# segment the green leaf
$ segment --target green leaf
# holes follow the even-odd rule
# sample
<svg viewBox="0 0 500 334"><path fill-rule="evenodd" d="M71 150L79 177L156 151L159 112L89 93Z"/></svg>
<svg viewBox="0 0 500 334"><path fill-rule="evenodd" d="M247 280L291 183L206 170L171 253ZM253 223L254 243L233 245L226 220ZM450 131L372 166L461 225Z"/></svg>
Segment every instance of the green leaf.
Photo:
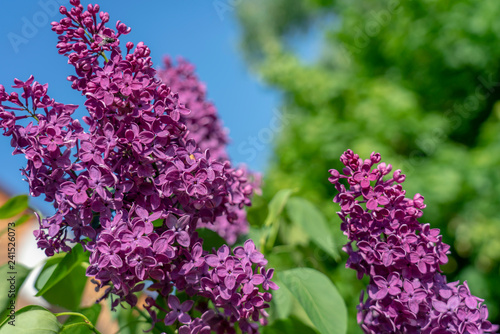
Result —
<svg viewBox="0 0 500 334"><path fill-rule="evenodd" d="M262 235L260 241L260 246L261 252L265 253L265 249L271 249L273 246L276 239L278 233L281 220L280 216L287 201L289 197L293 192L293 190L287 189L279 190L270 202L268 206L268 216L267 216L263 227L263 231L268 231L268 233Z"/></svg>
<svg viewBox="0 0 500 334"><path fill-rule="evenodd" d="M157 219L153 221L153 225L155 228L162 227L164 223L164 219L162 218L158 218L160 219Z"/></svg>
<svg viewBox="0 0 500 334"><path fill-rule="evenodd" d="M88 261L88 255L83 251L83 247L78 243L69 253L68 252L56 267L46 282L36 295L37 296L42 296L53 287L63 279L67 279L71 272L77 267L81 267L81 263Z"/></svg>
<svg viewBox="0 0 500 334"><path fill-rule="evenodd" d="M20 195L9 199L1 208L0 206L0 219L5 219L13 217L21 213L27 209L28 207L28 196L26 195Z"/></svg>
<svg viewBox="0 0 500 334"><path fill-rule="evenodd" d="M245 241L249 239L254 240L255 242L268 235L269 231L270 231L270 227L262 226L263 227L250 226L248 234L239 238L237 243L233 246L243 246Z"/></svg>
<svg viewBox="0 0 500 334"><path fill-rule="evenodd" d="M311 334L315 334L318 332L313 329L309 327L298 319L297 317L292 316L286 319L281 319L274 322L270 325L262 327L262 334L285 334L292 333Z"/></svg>
<svg viewBox="0 0 500 334"><path fill-rule="evenodd" d="M268 261L268 266L275 269L276 272L282 271L298 267L302 260L303 255L298 249L292 246L288 245L281 245L273 247L272 251L267 254L266 258Z"/></svg>
<svg viewBox="0 0 500 334"><path fill-rule="evenodd" d="M17 297L19 290L26 278L29 274L31 270L23 265L17 264L16 263L14 271L9 268L9 264L6 264L0 267L0 310L3 310L0 316L0 322L9 316L10 311L9 306L13 300ZM11 284L13 282L9 280L12 275L15 279L15 285L14 283L15 288L11 290ZM10 274L11 272L15 272L15 274Z"/></svg>
<svg viewBox="0 0 500 334"><path fill-rule="evenodd" d="M139 314L137 308L118 308L117 312L113 312L112 315L113 319L117 320L118 324L120 327L119 334L142 334L151 327L151 321L149 317L147 319ZM155 327L160 325L165 326L163 322L160 322L155 325ZM152 333L155 333L155 330L153 329Z"/></svg>
<svg viewBox="0 0 500 334"><path fill-rule="evenodd" d="M325 275L320 272L310 268L295 268L280 273L279 278L282 283L291 293L297 299L312 322L321 334L342 334L346 333L347 327L347 311L344 301L331 281Z"/></svg>
<svg viewBox="0 0 500 334"><path fill-rule="evenodd" d="M44 334L56 334L60 332L62 326L57 319L56 316L43 307L35 305L30 305L18 310L15 317L15 326L10 325L9 322L4 322L0 328L0 334L25 334L29 333Z"/></svg>
<svg viewBox="0 0 500 334"><path fill-rule="evenodd" d="M273 297L271 303L273 304L271 310L273 311L272 316L277 319L287 319L292 311L293 297L289 290L284 287L284 284L278 279L274 279L275 283L281 288L272 292Z"/></svg>
<svg viewBox="0 0 500 334"><path fill-rule="evenodd" d="M85 268L82 266L75 266L68 274L65 278L56 283L43 294L43 298L51 304L60 306L70 310L77 309L80 305L84 288L87 282L87 279L85 275ZM60 263L64 260L64 256L55 256L49 259L48 259L35 282L35 288L40 290L45 286Z"/></svg>
<svg viewBox="0 0 500 334"><path fill-rule="evenodd" d="M312 241L324 251L338 261L340 260L340 256L338 253L334 240L333 235L328 227L327 221L322 213L310 202L305 199L297 197L289 199L289 200L286 206L288 215L291 221L302 228L304 232L308 234Z"/></svg>
<svg viewBox="0 0 500 334"><path fill-rule="evenodd" d="M196 232L198 232L199 237L203 239L203 248L204 250L211 251L214 246L216 250L222 246L222 245L226 244L226 241L215 232L206 228L201 228L196 230Z"/></svg>
<svg viewBox="0 0 500 334"><path fill-rule="evenodd" d="M277 192L276 194L270 202L268 206L268 215L265 221L264 226L268 226L272 225L275 221L277 221L289 197L294 191L290 189L284 189Z"/></svg>
<svg viewBox="0 0 500 334"><path fill-rule="evenodd" d="M30 219L32 216L33 215L25 214L15 221L14 227L16 227L20 226ZM7 227L0 231L0 237L8 231L9 227L9 226L7 226ZM13 227L11 226L10 226L11 229Z"/></svg>
<svg viewBox="0 0 500 334"><path fill-rule="evenodd" d="M65 321L63 329L60 334L90 334L94 333L85 322L83 317L76 316L72 315ZM95 304L91 307L82 309L77 312L80 313L87 317L87 318L94 326L97 322L101 309L101 304ZM67 325L80 324L82 326L72 326L68 328Z"/></svg>
<svg viewBox="0 0 500 334"><path fill-rule="evenodd" d="M92 306L87 308L81 309L77 312L84 315L90 321L94 324L96 324L100 314L102 306L99 304L95 304ZM64 325L74 323L81 322L83 318L81 317L75 316L71 316L65 321Z"/></svg>
<svg viewBox="0 0 500 334"><path fill-rule="evenodd" d="M15 223L15 227L21 226L23 224L29 220L29 219L34 216L30 214L25 214L23 215L17 219Z"/></svg>

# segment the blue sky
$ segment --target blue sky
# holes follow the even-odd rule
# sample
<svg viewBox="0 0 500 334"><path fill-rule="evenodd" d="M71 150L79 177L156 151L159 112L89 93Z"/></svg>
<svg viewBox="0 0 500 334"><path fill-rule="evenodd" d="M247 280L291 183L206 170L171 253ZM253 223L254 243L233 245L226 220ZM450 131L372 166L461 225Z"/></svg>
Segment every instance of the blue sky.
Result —
<svg viewBox="0 0 500 334"><path fill-rule="evenodd" d="M279 104L279 95L260 83L256 76L248 71L238 50L239 27L234 17L235 9L231 5L234 1L221 1L226 5L224 13L216 10L215 0L195 1L131 1L123 2L100 0L101 10L109 12L112 23L120 20L132 28L132 32L122 39L122 43L129 40L135 43L143 41L151 48L153 62L159 66L164 55L183 56L196 66L198 76L206 83L209 97L217 107L224 124L230 131L231 144L228 151L235 163L246 163L251 169L263 171L270 151L266 136L258 145L251 144L259 141L259 135L269 135L270 124ZM49 83L49 95L60 102L83 105L83 100L79 93L72 91L66 77L74 72L64 56L59 55L56 48L57 36L51 29L50 23L61 18L54 5L65 2L62 0L44 0L40 1L4 1L0 15L0 82L9 92L14 78L25 80L32 74L39 83ZM28 184L23 181L19 169L27 163L23 156L11 156L10 140L0 135L0 153L3 159L0 169L0 186L11 194L28 193ZM32 199L32 204L50 214L51 210L42 199ZM79 119L85 114L85 108L80 108L76 115ZM86 5L89 1L81 1Z"/></svg>

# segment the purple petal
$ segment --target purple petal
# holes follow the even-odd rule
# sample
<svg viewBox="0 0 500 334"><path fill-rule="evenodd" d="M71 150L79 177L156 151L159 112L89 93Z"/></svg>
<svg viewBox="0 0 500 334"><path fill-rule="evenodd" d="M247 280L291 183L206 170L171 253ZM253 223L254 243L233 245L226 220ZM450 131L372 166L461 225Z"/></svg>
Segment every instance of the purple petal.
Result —
<svg viewBox="0 0 500 334"><path fill-rule="evenodd" d="M215 255L211 254L206 256L205 257L205 261L208 265L212 267L216 267L220 265L219 258Z"/></svg>
<svg viewBox="0 0 500 334"><path fill-rule="evenodd" d="M163 253L169 247L169 243L167 239L162 237L161 237L154 242L153 247L153 251L157 253Z"/></svg>
<svg viewBox="0 0 500 334"><path fill-rule="evenodd" d="M263 264L264 261L266 263L263 265L267 264L267 260L265 260L264 255L259 252L255 251L251 253L249 257L250 261L257 264Z"/></svg>
<svg viewBox="0 0 500 334"><path fill-rule="evenodd" d="M420 261L418 264L418 268L421 273L423 274L427 273L427 266L425 262L424 261Z"/></svg>
<svg viewBox="0 0 500 334"><path fill-rule="evenodd" d="M179 300L176 296L172 295L169 295L168 300L168 305L171 309L175 310L180 309L180 304Z"/></svg>
<svg viewBox="0 0 500 334"><path fill-rule="evenodd" d="M178 318L179 322L183 323L184 324L190 323L191 322L191 318L187 313L184 313L180 314Z"/></svg>
<svg viewBox="0 0 500 334"><path fill-rule="evenodd" d="M272 281L268 281L268 283L269 287L273 290L278 290L279 288L279 287L276 283Z"/></svg>
<svg viewBox="0 0 500 334"><path fill-rule="evenodd" d="M250 281L252 283L256 285L262 284L265 280L264 276L260 274L255 274L257 275L253 275Z"/></svg>
<svg viewBox="0 0 500 334"><path fill-rule="evenodd" d="M453 296L448 300L447 305L450 310L453 310L457 308L460 303L460 298L457 296Z"/></svg>
<svg viewBox="0 0 500 334"><path fill-rule="evenodd" d="M382 288L387 286L387 282L384 277L380 276L375 276L373 277L373 281L378 287Z"/></svg>
<svg viewBox="0 0 500 334"><path fill-rule="evenodd" d="M189 234L185 231L180 231L182 232L179 232L176 238L177 242L182 246L187 248L190 244L190 238Z"/></svg>
<svg viewBox="0 0 500 334"><path fill-rule="evenodd" d="M433 306L438 312L443 313L447 312L447 304L441 301L437 300L433 300L432 303Z"/></svg>
<svg viewBox="0 0 500 334"><path fill-rule="evenodd" d="M186 312L190 311L194 303L194 301L192 300L187 300L183 302L180 309L181 309L182 312Z"/></svg>
<svg viewBox="0 0 500 334"><path fill-rule="evenodd" d="M242 288L244 294L248 295L252 293L254 289L254 285L250 282L245 284L244 283L243 290Z"/></svg>
<svg viewBox="0 0 500 334"><path fill-rule="evenodd" d="M232 275L227 275L224 280L224 283L227 288L231 290L235 287L236 281L235 277Z"/></svg>
<svg viewBox="0 0 500 334"><path fill-rule="evenodd" d="M74 203L77 204L81 204L85 203L85 202L88 198L88 197L85 191L80 191L82 192L76 192L73 196L72 198Z"/></svg>
<svg viewBox="0 0 500 334"><path fill-rule="evenodd" d="M369 210L374 210L376 209L378 205L376 200L370 199L366 204L366 208Z"/></svg>
<svg viewBox="0 0 500 334"><path fill-rule="evenodd" d="M117 268L121 268L123 266L123 262L120 256L119 256L115 254L110 257L110 261L113 266Z"/></svg>
<svg viewBox="0 0 500 334"><path fill-rule="evenodd" d="M229 254L229 247L226 245L224 245L220 247L217 253L218 253L218 257L221 259L226 259Z"/></svg>
<svg viewBox="0 0 500 334"><path fill-rule="evenodd" d="M165 317L164 321L165 325L169 326L173 324L177 319L178 317L178 313L175 311L170 311Z"/></svg>

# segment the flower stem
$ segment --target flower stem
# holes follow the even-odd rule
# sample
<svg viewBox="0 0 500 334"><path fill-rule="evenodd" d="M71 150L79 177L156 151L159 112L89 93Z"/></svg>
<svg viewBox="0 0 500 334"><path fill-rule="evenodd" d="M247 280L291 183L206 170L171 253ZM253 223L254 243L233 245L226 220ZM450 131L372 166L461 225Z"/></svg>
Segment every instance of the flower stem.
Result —
<svg viewBox="0 0 500 334"><path fill-rule="evenodd" d="M54 315L57 317L66 315L71 316L71 315L76 316L82 317L83 318L86 325L96 334L101 334L88 318L84 315L80 313L74 312L63 312L61 313L55 313ZM73 327L71 326L81 325L81 323L78 323L74 324L70 324L62 327L66 328Z"/></svg>

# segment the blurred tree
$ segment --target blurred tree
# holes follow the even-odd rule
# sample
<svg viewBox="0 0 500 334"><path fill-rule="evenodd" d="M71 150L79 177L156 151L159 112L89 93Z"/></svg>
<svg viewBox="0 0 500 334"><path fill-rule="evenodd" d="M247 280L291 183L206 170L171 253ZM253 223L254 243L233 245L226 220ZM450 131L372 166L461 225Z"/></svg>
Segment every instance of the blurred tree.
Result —
<svg viewBox="0 0 500 334"><path fill-rule="evenodd" d="M492 323L500 323L500 288L500 145L500 64L498 60L500 56L500 2L493 0L476 1L468 0L375 0L371 1L351 0L257 0L240 2L237 15L243 28L241 45L249 65L267 82L284 93L283 109L287 116L275 143L272 161L265 175L264 196L249 214L253 221L261 221L265 215L265 204L281 188L296 188L299 194L316 204L330 220L339 245L347 240L340 235L335 205L330 202L336 191L328 181L328 169L340 167L339 156L349 147L366 159L372 151L381 152L384 161L392 161L395 169L402 169L407 176L406 186L411 197L417 191L425 196L427 207L421 220L441 229L446 242L452 246L450 261L443 269L449 280L468 280L473 293L486 299ZM348 302L351 321L350 332L356 332L354 314L361 284L353 285L355 273L346 273L343 264L330 263L323 265L312 263L331 276ZM304 57L304 42L313 36L314 57ZM294 242L283 232L276 243L285 246Z"/></svg>

